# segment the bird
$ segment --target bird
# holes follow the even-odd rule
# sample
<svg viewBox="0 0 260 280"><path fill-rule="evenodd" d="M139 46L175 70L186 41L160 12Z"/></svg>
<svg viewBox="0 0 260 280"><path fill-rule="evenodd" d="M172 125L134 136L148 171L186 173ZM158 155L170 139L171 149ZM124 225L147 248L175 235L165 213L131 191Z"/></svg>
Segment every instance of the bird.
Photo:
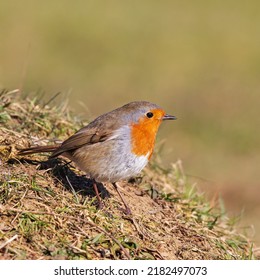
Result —
<svg viewBox="0 0 260 280"><path fill-rule="evenodd" d="M51 152L50 158L55 158L61 156L73 161L79 169L85 172L93 181L93 186L100 208L102 208L103 204L97 188L97 183L111 183L121 199L125 207L124 213L129 215L133 213L118 189L118 182L138 175L147 164L151 158L154 148L157 132L160 125L164 120L176 120L175 116L167 114L161 107L153 103L146 101L134 101L101 115L79 130L74 134L60 144L41 146L34 146L22 149L18 153L19 156L23 156L36 153Z"/></svg>

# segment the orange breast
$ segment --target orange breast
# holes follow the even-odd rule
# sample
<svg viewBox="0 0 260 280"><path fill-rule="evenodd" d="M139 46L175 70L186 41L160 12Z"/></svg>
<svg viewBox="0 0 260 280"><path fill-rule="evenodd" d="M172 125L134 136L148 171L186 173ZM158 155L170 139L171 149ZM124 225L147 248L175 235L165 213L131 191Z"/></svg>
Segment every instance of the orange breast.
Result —
<svg viewBox="0 0 260 280"><path fill-rule="evenodd" d="M136 124L132 124L131 136L132 150L132 151L135 155L142 156L148 155L148 159L150 159L152 155L154 147L156 135L160 124L161 123L161 119L157 119L157 118L152 120L144 118L143 118Z"/></svg>

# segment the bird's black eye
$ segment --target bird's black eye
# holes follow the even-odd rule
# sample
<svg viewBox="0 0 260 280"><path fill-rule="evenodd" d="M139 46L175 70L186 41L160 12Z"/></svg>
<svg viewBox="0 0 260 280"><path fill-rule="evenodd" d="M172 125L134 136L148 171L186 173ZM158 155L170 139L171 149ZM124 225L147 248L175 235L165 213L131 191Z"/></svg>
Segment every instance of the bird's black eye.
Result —
<svg viewBox="0 0 260 280"><path fill-rule="evenodd" d="M149 118L152 118L153 117L153 113L151 112L149 112L145 115Z"/></svg>

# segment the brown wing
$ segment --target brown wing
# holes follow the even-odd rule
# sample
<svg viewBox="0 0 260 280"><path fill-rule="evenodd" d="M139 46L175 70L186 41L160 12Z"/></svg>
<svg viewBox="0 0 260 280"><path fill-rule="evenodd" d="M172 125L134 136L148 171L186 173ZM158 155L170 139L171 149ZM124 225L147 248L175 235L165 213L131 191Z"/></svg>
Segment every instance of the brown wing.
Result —
<svg viewBox="0 0 260 280"><path fill-rule="evenodd" d="M91 145L96 143L105 141L106 140L112 135L111 130L103 131L98 130L100 129L94 128L87 128L87 127L82 129L70 137L62 143L60 147L59 147L54 151L50 157L56 157L66 152L72 151L85 145Z"/></svg>

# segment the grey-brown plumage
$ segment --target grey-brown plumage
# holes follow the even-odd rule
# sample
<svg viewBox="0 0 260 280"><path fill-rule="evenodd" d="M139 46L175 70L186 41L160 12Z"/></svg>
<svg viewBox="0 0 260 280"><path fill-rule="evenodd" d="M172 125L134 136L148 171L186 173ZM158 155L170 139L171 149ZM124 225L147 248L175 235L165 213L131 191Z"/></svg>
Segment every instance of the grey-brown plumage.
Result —
<svg viewBox="0 0 260 280"><path fill-rule="evenodd" d="M25 155L43 152L52 152L49 158L64 156L75 162L81 170L85 171L90 177L99 182L111 182L113 183L126 178L137 175L146 165L152 153L157 130L162 120L169 119L175 119L175 117L166 114L158 105L144 101L135 101L127 104L108 113L102 115L97 118L63 142L61 145L43 146L33 147L21 150L18 155ZM137 149L139 139L133 139L133 137L139 137L142 144L140 151ZM144 147L146 140L148 146ZM133 144L136 146L134 151Z"/></svg>

